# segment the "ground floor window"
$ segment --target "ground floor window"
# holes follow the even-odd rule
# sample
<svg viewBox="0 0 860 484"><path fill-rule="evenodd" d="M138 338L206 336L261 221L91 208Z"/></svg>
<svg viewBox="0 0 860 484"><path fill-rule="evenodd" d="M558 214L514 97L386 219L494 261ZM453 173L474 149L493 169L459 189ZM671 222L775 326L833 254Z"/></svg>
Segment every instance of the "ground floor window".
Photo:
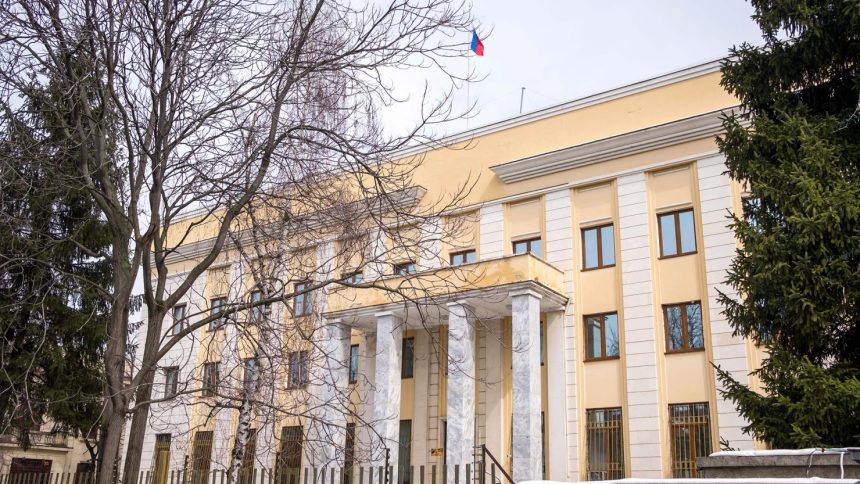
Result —
<svg viewBox="0 0 860 484"><path fill-rule="evenodd" d="M693 478L698 477L697 458L709 455L712 449L711 442L709 404L705 403L669 404L669 413L672 465L673 478Z"/></svg>
<svg viewBox="0 0 860 484"><path fill-rule="evenodd" d="M410 470L411 466L411 451L412 429L412 424L411 420L400 420L399 434L398 473L398 482L402 484L409 484L411 480Z"/></svg>
<svg viewBox="0 0 860 484"><path fill-rule="evenodd" d="M280 447L276 457L277 468L276 473L278 484L299 484L302 461L303 430L301 426L283 426L281 434Z"/></svg>
<svg viewBox="0 0 860 484"><path fill-rule="evenodd" d="M195 433L192 450L192 473L191 484L207 484L211 466L211 462L213 431L199 431Z"/></svg>
<svg viewBox="0 0 860 484"><path fill-rule="evenodd" d="M343 478L343 484L352 484L352 469L355 464L355 448L356 426L354 423L347 423L346 426L344 452L344 467L342 476Z"/></svg>
<svg viewBox="0 0 860 484"><path fill-rule="evenodd" d="M248 436L244 447L240 475L240 482L243 484L253 484L255 480L254 470L256 453L257 429L252 428L248 430Z"/></svg>
<svg viewBox="0 0 860 484"><path fill-rule="evenodd" d="M156 437L153 460L153 484L166 484L168 480L170 461L171 434L157 434Z"/></svg>
<svg viewBox="0 0 860 484"><path fill-rule="evenodd" d="M622 408L604 408L602 409L589 409L586 416L587 472L587 480L598 480L621 479L625 478L624 461L624 448L622 426Z"/></svg>

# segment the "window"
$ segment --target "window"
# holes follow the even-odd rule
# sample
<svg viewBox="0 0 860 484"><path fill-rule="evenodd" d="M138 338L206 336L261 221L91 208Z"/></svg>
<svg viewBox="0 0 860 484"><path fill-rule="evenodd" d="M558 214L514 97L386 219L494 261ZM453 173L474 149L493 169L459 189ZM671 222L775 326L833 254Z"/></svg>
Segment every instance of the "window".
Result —
<svg viewBox="0 0 860 484"><path fill-rule="evenodd" d="M615 256L614 227L611 223L603 226L584 229L582 231L583 259L583 270L615 266Z"/></svg>
<svg viewBox="0 0 860 484"><path fill-rule="evenodd" d="M617 313L606 313L602 314L590 315L585 316L586 343L587 347L586 359L590 360L614 358L618 357L620 353L620 345Z"/></svg>
<svg viewBox="0 0 860 484"><path fill-rule="evenodd" d="M277 484L299 484L302 461L302 452L303 434L301 426L286 426L282 428L279 450L276 455L276 478L275 480Z"/></svg>
<svg viewBox="0 0 860 484"><path fill-rule="evenodd" d="M209 480L209 474L211 463L213 431L199 431L195 433L192 450L192 469L191 484L207 484Z"/></svg>
<svg viewBox="0 0 860 484"><path fill-rule="evenodd" d="M394 269L393 271L394 275L405 276L405 275L414 274L416 271L416 266L414 261L407 261L409 262L398 263L394 265Z"/></svg>
<svg viewBox="0 0 860 484"><path fill-rule="evenodd" d="M171 434L157 434L153 456L153 477L150 482L153 484L167 484L170 462Z"/></svg>
<svg viewBox="0 0 860 484"><path fill-rule="evenodd" d="M411 465L411 451L412 429L411 420L401 420L399 428L399 442L398 465L400 470L398 473L398 484L408 484L412 481L409 472Z"/></svg>
<svg viewBox="0 0 860 484"><path fill-rule="evenodd" d="M247 358L243 360L244 372L243 381L246 391L252 391L255 389L250 385L255 385L258 375L258 362L256 358Z"/></svg>
<svg viewBox="0 0 860 484"><path fill-rule="evenodd" d="M342 484L352 484L352 469L355 464L355 437L356 425L353 423L347 423L346 428L344 450L344 466L342 474Z"/></svg>
<svg viewBox="0 0 860 484"><path fill-rule="evenodd" d="M545 364L546 344L546 328L544 322L540 320L539 327L540 349L540 363L542 366Z"/></svg>
<svg viewBox="0 0 860 484"><path fill-rule="evenodd" d="M210 299L210 315L214 317L222 314L226 308L227 300L226 296ZM222 316L209 322L209 329L213 330L221 328L227 321L227 316Z"/></svg>
<svg viewBox="0 0 860 484"><path fill-rule="evenodd" d="M313 297L312 292L309 291L310 286L310 282L303 282L294 284L295 296L293 302L294 313L296 317L307 316L313 313Z"/></svg>
<svg viewBox="0 0 860 484"><path fill-rule="evenodd" d="M406 379L413 378L414 370L414 338L411 337L407 338L403 338L402 344L401 378Z"/></svg>
<svg viewBox="0 0 860 484"><path fill-rule="evenodd" d="M513 254L519 254L530 253L541 258L542 254L542 245L541 238L535 238L531 239L518 241L513 242Z"/></svg>
<svg viewBox="0 0 860 484"><path fill-rule="evenodd" d="M289 369L287 385L288 388L298 388L304 386L308 381L308 351L300 351L288 353L288 357Z"/></svg>
<svg viewBox="0 0 860 484"><path fill-rule="evenodd" d="M202 393L204 397L211 397L217 394L220 378L220 362L208 362L204 363L203 374L203 384Z"/></svg>
<svg viewBox="0 0 860 484"><path fill-rule="evenodd" d="M178 367L168 367L163 369L165 385L164 390L164 397L168 398L172 397L176 395L178 391L178 377L179 371Z"/></svg>
<svg viewBox="0 0 860 484"><path fill-rule="evenodd" d="M546 481L546 429L545 412L541 411L541 419L540 423L541 433L541 459L542 479Z"/></svg>
<svg viewBox="0 0 860 484"><path fill-rule="evenodd" d="M348 284L358 284L363 282L363 271L358 271L345 274L341 277L341 282Z"/></svg>
<svg viewBox="0 0 860 484"><path fill-rule="evenodd" d="M257 305L250 308L249 313L249 323L258 323L264 321L271 313L271 305L267 303L262 305ZM251 293L249 302L252 304L261 302L263 295L261 290L256 290Z"/></svg>
<svg viewBox="0 0 860 484"><path fill-rule="evenodd" d="M178 304L173 307L172 312L173 322L169 332L169 334L174 336L178 334L187 326L186 309L186 304Z"/></svg>
<svg viewBox="0 0 860 484"><path fill-rule="evenodd" d="M695 350L704 348L703 326L702 322L701 307L699 302L663 305L666 339L666 352Z"/></svg>
<svg viewBox="0 0 860 484"><path fill-rule="evenodd" d="M248 437L244 447L241 465L240 474L238 481L242 484L255 484L254 468L256 452L257 429L252 428L248 430Z"/></svg>
<svg viewBox="0 0 860 484"><path fill-rule="evenodd" d="M711 452L711 443L709 411L709 403L669 404L670 429L672 468L673 478L698 478L697 463L697 457L708 456Z"/></svg>
<svg viewBox="0 0 860 484"><path fill-rule="evenodd" d="M625 478L624 463L624 450L622 426L622 408L605 408L603 409L588 409L586 417L587 475L587 480L607 480L621 479Z"/></svg>
<svg viewBox="0 0 860 484"><path fill-rule="evenodd" d="M467 250L465 251L454 252L450 254L450 266L458 266L464 264L472 263L476 261L476 250Z"/></svg>
<svg viewBox="0 0 860 484"><path fill-rule="evenodd" d="M356 383L358 378L358 372L359 350L359 345L351 345L350 350L349 375L349 383Z"/></svg>
<svg viewBox="0 0 860 484"><path fill-rule="evenodd" d="M658 226L660 237L660 257L671 257L695 253L696 251L696 241L693 209L687 209L658 215Z"/></svg>

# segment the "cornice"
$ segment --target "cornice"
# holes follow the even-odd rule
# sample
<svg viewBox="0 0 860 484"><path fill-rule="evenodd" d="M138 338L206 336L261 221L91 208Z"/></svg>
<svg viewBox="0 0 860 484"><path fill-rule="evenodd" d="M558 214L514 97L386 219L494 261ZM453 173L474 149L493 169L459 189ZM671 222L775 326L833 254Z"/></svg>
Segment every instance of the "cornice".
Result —
<svg viewBox="0 0 860 484"><path fill-rule="evenodd" d="M699 115L594 141L501 164L489 167L493 172L506 183L516 182L569 169L636 154L715 135L722 131L722 118L732 112L733 108L728 108Z"/></svg>

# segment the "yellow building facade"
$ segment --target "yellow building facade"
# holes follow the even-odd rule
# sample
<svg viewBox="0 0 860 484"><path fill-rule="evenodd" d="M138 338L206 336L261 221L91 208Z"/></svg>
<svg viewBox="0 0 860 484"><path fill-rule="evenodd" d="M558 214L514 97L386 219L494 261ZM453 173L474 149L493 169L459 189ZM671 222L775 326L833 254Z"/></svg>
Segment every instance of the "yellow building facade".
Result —
<svg viewBox="0 0 860 484"><path fill-rule="evenodd" d="M738 102L721 88L718 62L688 68L462 133L445 140L444 147L425 152L414 178L416 199L437 199L447 187L470 183L473 187L458 208L440 216L462 224L461 238L429 242L444 263L421 260L421 253L395 255L391 268L354 267L357 278L395 286L426 273L424 308L405 305L378 288L346 287L331 291L314 308L326 323L325 352L346 363L331 371L331 390L317 389L319 399L354 391L353 403L363 422L326 413L323 421L346 432L334 432L336 442L310 448L304 445L316 424L296 416L255 431L251 467L272 468L289 453L291 467L344 462L343 448L353 457L377 435L389 450L389 462L417 466L474 464L475 447L484 444L516 481L545 478L556 481L634 477L696 476L695 458L719 449L721 441L737 449L753 449L757 444L741 430L746 423L719 393L713 363L746 383L762 357L753 343L734 337L717 301L719 292L732 294L723 281L737 246L726 217L740 210L743 188L730 180L714 139L721 129L721 116ZM206 470L226 467L239 411L228 409L216 413L196 400L185 405L153 406L141 463L156 475L208 461ZM168 355L176 374L158 373L156 386L183 380L183 364L200 372L199 380L230 377L218 334L181 344ZM186 304L205 314L241 276L229 254L198 283ZM303 377L289 374L271 390L290 400L291 379ZM312 249L319 262L339 242L330 240ZM432 227L412 227L421 243ZM171 264L177 273L186 269L181 257ZM391 243L375 239L366 250ZM435 294L432 281L445 281ZM289 355L301 363L302 351ZM220 359L221 368L206 365Z"/></svg>

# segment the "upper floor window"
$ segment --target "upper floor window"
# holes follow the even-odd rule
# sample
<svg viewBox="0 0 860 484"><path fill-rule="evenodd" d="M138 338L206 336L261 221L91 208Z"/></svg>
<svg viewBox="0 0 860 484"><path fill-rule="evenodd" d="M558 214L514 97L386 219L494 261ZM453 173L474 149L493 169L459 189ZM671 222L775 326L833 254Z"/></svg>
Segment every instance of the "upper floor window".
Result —
<svg viewBox="0 0 860 484"><path fill-rule="evenodd" d="M254 323L262 322L265 318L269 316L271 308L270 304L259 304L263 298L263 294L261 290L256 290L251 293L249 302L255 305L250 308L249 317L249 322Z"/></svg>
<svg viewBox="0 0 860 484"><path fill-rule="evenodd" d="M247 390L254 390L250 385L255 384L256 380L258 376L258 362L256 358L251 357L243 359L244 369L243 382Z"/></svg>
<svg viewBox="0 0 860 484"><path fill-rule="evenodd" d="M582 229L583 259L583 269L591 269L614 266L615 260L614 226L611 224L601 226Z"/></svg>
<svg viewBox="0 0 860 484"><path fill-rule="evenodd" d="M408 338L403 338L402 344L401 378L407 379L408 378L413 378L414 372L414 338L410 337Z"/></svg>
<svg viewBox="0 0 860 484"><path fill-rule="evenodd" d="M341 278L341 282L345 284L358 284L363 282L363 271L356 271L344 274L343 274Z"/></svg>
<svg viewBox="0 0 860 484"><path fill-rule="evenodd" d="M287 356L289 369L287 381L287 388L298 388L305 385L308 381L308 352L306 351L289 352Z"/></svg>
<svg viewBox="0 0 860 484"><path fill-rule="evenodd" d="M658 215L658 222L660 238L660 257L670 257L696 253L696 239L693 209L686 209L684 210L671 212Z"/></svg>
<svg viewBox="0 0 860 484"><path fill-rule="evenodd" d="M186 304L177 304L172 309L172 319L173 317L172 325L169 332L170 335L176 335L180 333L187 325Z"/></svg>
<svg viewBox="0 0 860 484"><path fill-rule="evenodd" d="M165 382L164 385L164 397L168 398L172 397L176 395L178 391L178 387L179 367L168 367L163 369Z"/></svg>
<svg viewBox="0 0 860 484"><path fill-rule="evenodd" d="M208 397L215 396L217 392L220 380L220 362L205 362L203 369L203 384L202 393L204 397Z"/></svg>
<svg viewBox="0 0 860 484"><path fill-rule="evenodd" d="M539 257L542 257L542 242L540 237L517 241L513 242L513 253L518 254L531 253Z"/></svg>
<svg viewBox="0 0 860 484"><path fill-rule="evenodd" d="M349 372L349 383L356 383L358 378L359 347L359 345L351 345L350 349Z"/></svg>
<svg viewBox="0 0 860 484"><path fill-rule="evenodd" d="M405 262L394 264L394 269L393 271L394 275L405 276L405 275L414 274L416 271L416 265L414 261L409 261Z"/></svg>
<svg viewBox="0 0 860 484"><path fill-rule="evenodd" d="M456 266L469 263L472 263L476 261L476 250L466 250L464 251L454 252L450 254L450 266Z"/></svg>
<svg viewBox="0 0 860 484"><path fill-rule="evenodd" d="M589 360L615 358L619 356L620 352L620 344L618 326L618 318L617 313L605 313L585 316L586 344L586 359Z"/></svg>
<svg viewBox="0 0 860 484"><path fill-rule="evenodd" d="M227 317L222 315L226 309L227 301L227 297L218 297L210 300L210 316L217 318L211 320L209 324L209 329L212 330L223 327L227 321Z"/></svg>
<svg viewBox="0 0 860 484"><path fill-rule="evenodd" d="M303 282L294 284L295 295L293 301L294 316L306 316L312 314L313 310L313 296L309 289L311 285L310 282Z"/></svg>
<svg viewBox="0 0 860 484"><path fill-rule="evenodd" d="M702 321L701 306L699 302L663 305L666 337L666 352L695 350L704 348L703 325Z"/></svg>

